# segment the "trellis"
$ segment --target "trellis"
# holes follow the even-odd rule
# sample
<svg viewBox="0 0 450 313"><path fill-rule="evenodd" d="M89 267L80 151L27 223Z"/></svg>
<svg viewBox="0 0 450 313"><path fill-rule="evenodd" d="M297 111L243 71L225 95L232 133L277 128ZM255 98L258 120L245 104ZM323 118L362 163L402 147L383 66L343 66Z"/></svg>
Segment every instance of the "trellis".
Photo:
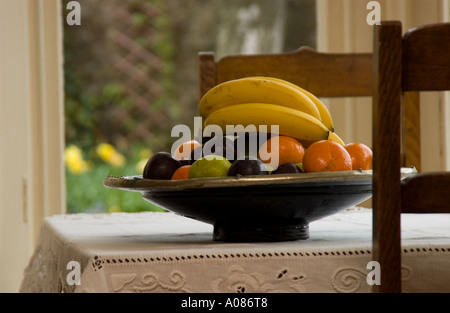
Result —
<svg viewBox="0 0 450 313"><path fill-rule="evenodd" d="M129 101L130 107L123 108L115 105L112 109L111 123L118 123L115 127L121 130L114 135L116 141L128 142L145 141L157 132L165 131L168 123L167 108L163 107L155 107L153 104L163 97L167 97L166 90L163 85L164 78L164 58L154 51L154 44L160 34L161 30L156 28L153 21L165 14L158 6L162 1L122 1L114 0L109 3L111 12L107 35L112 44L112 48L110 52L111 65L117 72L124 95Z"/></svg>

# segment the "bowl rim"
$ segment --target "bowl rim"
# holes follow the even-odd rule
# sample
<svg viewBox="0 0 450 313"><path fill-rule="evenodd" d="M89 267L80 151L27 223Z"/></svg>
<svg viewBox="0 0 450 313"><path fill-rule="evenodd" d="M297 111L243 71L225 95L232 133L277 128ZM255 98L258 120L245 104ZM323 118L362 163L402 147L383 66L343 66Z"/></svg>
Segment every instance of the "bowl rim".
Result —
<svg viewBox="0 0 450 313"><path fill-rule="evenodd" d="M166 180L144 179L142 175L124 176L109 176L103 180L104 187L144 192L151 191L176 191L188 189L221 188L252 186L278 185L283 184L299 184L303 183L308 184L327 184L337 182L344 184L349 183L356 183L360 184L366 182L372 184L373 170L354 170L350 171L313 173L298 173L270 175L246 176L219 177L193 178L181 180ZM417 174L416 168L402 168L401 171L402 178Z"/></svg>

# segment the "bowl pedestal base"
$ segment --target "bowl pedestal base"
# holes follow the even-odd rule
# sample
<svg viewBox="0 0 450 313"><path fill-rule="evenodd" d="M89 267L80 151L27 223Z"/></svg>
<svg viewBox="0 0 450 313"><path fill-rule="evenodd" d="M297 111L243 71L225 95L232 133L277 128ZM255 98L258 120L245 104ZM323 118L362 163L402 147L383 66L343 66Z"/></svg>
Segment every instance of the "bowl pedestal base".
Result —
<svg viewBox="0 0 450 313"><path fill-rule="evenodd" d="M304 240L309 238L309 224L299 224L301 225L265 226L238 226L214 225L213 238L215 241L236 242L264 242L285 241Z"/></svg>

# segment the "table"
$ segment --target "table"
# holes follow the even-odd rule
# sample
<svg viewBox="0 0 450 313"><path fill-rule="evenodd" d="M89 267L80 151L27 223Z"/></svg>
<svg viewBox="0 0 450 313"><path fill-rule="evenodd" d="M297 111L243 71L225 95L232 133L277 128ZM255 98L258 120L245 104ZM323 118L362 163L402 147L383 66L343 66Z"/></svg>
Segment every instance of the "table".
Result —
<svg viewBox="0 0 450 313"><path fill-rule="evenodd" d="M35 251L25 271L20 292L137 292L168 293L179 292L226 293L275 292L370 292L372 287L367 282L366 277L374 268L366 268L371 259L371 225L372 213L370 209L354 207L310 224L310 239L286 242L252 243L225 243L212 240L212 226L167 212L156 212L58 215L46 218L42 226ZM408 292L450 292L450 215L410 215L402 215L403 277L403 291Z"/></svg>

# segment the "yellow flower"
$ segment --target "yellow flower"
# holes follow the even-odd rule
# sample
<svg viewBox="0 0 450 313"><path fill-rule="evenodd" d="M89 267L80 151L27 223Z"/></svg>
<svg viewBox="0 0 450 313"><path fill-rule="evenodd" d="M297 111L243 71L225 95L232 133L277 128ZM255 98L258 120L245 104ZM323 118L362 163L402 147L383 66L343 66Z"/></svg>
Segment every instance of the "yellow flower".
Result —
<svg viewBox="0 0 450 313"><path fill-rule="evenodd" d="M71 172L78 175L90 170L91 167L89 163L84 160L83 157L81 149L76 146L72 145L68 146L65 150L64 156L66 165Z"/></svg>
<svg viewBox="0 0 450 313"><path fill-rule="evenodd" d="M116 152L112 154L109 159L108 162L115 167L122 167L125 163L125 157L121 154L117 152Z"/></svg>
<svg viewBox="0 0 450 313"><path fill-rule="evenodd" d="M97 153L103 160L108 161L115 152L116 154L116 152L115 148L111 145L106 143L102 143L97 146L96 151Z"/></svg>
<svg viewBox="0 0 450 313"><path fill-rule="evenodd" d="M115 150L115 148L111 145L106 143L102 143L97 146L96 151L99 156L105 161L116 167L122 167L125 163L125 157L121 154Z"/></svg>

